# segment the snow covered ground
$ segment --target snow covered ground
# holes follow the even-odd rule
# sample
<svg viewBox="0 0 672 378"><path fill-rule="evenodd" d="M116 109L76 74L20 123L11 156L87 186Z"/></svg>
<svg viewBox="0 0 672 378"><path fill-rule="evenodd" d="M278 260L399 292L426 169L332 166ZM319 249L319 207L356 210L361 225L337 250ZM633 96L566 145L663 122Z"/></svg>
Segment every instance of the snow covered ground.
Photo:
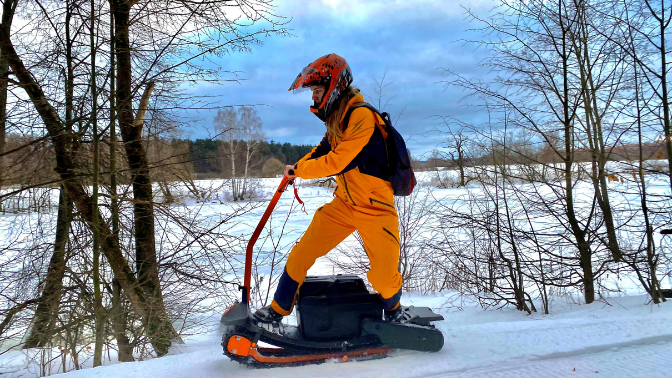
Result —
<svg viewBox="0 0 672 378"><path fill-rule="evenodd" d="M472 303L446 303L446 295L428 297L405 296L404 303L437 307L447 320L436 323L447 339L444 347L439 353L427 353L400 351L387 358L372 361L330 362L318 365L260 370L246 368L222 355L219 332L215 331L187 339L186 344L174 347L170 356L142 362L119 364L71 372L61 376L70 378L109 377L186 377L193 378L226 377L346 377L350 378L391 377L568 377L672 377L669 357L672 351L672 304L652 305L645 296L620 297L587 305L573 305L564 299L556 299L553 315L534 314L529 316L512 309L484 311ZM212 320L214 327L219 319L215 315Z"/></svg>
<svg viewBox="0 0 672 378"><path fill-rule="evenodd" d="M221 353L218 313L209 319L211 331L187 338L185 345L175 345L170 356L141 362L118 364L114 355L104 361L105 367L69 372L63 377L187 377L191 378L224 377L300 377L307 376L360 378L376 376L405 377L516 377L529 376L552 377L672 377L672 367L669 361L672 349L672 304L652 305L633 282L631 290L624 290L629 296L617 297L587 305L578 305L570 298L555 298L549 315L534 313L530 315L509 308L484 310L466 298L457 299L449 293L431 296L404 296L402 303L429 306L443 314L446 320L436 324L444 333L446 341L443 350L435 354L401 351L381 360L347 362L333 361L322 365L261 370L252 370L231 361ZM304 186L298 191L306 205L306 213L294 210L285 230L287 243L299 237L308 225L317 208L333 198L329 189ZM12 351L0 356L0 375L11 377L39 377L38 368L33 364L26 370L31 352ZM218 221L231 205L217 200L206 204L187 201L181 205L186 209L198 208L201 217ZM263 206L245 215L228 232L248 236L263 211ZM37 214L9 215L0 218L0 235L7 237L18 231L12 222L22 217L31 220ZM295 199L288 192L282 198L272 221L273 225L280 225ZM457 198L464 189L434 190L433 196L439 201L442 197ZM309 274L332 273L330 265L321 258ZM264 180L261 192L273 192L280 179ZM82 353L84 366L92 365ZM261 250L272 248L260 243Z"/></svg>

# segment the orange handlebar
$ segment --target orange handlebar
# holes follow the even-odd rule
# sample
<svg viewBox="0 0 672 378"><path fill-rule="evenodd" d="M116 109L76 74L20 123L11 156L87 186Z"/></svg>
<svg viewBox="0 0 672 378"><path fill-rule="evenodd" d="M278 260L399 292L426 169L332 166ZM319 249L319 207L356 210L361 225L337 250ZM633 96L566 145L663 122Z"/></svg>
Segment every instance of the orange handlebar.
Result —
<svg viewBox="0 0 672 378"><path fill-rule="evenodd" d="M251 273L253 248L259 236L275 207L280 197L287 187L293 183L293 180L285 176L282 180L280 184L253 233L248 243L246 253L244 279L242 302L246 304L249 303L251 283Z"/></svg>

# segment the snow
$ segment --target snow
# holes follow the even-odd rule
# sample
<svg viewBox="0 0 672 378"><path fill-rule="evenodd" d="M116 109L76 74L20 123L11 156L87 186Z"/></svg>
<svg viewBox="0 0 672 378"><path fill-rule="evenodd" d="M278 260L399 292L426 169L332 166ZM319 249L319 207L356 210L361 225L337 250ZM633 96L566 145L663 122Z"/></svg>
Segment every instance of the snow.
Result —
<svg viewBox="0 0 672 378"><path fill-rule="evenodd" d="M432 307L447 320L435 323L445 336L445 347L438 353L399 351L384 359L367 361L333 361L320 365L259 370L250 369L230 360L222 354L221 333L218 329L219 313L208 317L209 331L185 338L185 345L174 345L169 356L133 363L117 363L115 355L105 359L103 367L69 372L62 377L182 377L197 378L220 377L344 377L352 378L367 377L520 377L524 376L559 377L672 377L669 357L672 352L672 306L669 302L658 305L652 304L633 281L627 296L606 298L586 306L573 297L554 297L550 315L535 313L528 315L510 308L484 310L469 297L460 297L453 293L439 293L431 295L403 295L402 304ZM305 231L316 209L333 198L330 190L303 184L299 191L302 200L306 201L306 214L294 208L287 224L281 245L284 251ZM36 351L12 351L0 356L0 375L11 377L39 377L36 364L26 367ZM197 211L202 219L210 219L214 224L237 205L217 199L205 204L187 200L182 204L186 211ZM17 242L24 237L14 222L31 221L37 214L24 214L0 217L0 235ZM228 233L242 236L249 235L266 206L261 206L240 217ZM280 227L291 207L297 205L290 191L281 198L270 228ZM433 191L432 196L447 206L456 206L465 189L442 189ZM332 269L325 259L320 259L308 274L332 273ZM264 197L276 188L281 179L263 180L260 191ZM260 239L257 247L262 251L274 250L271 244ZM83 352L79 360L86 366L91 366L91 360ZM664 192L670 189L666 186L659 190Z"/></svg>
<svg viewBox="0 0 672 378"><path fill-rule="evenodd" d="M70 372L61 376L70 378L109 377L188 377L193 378L226 377L344 377L352 378L389 377L518 377L527 376L558 377L670 377L669 355L672 351L672 307L669 302L659 306L650 304L645 296L618 297L587 305L574 305L570 298L556 298L555 311L552 315L534 314L528 316L514 309L482 310L473 303L460 303L446 302L449 294L430 296L404 296L404 303L434 307L445 317L445 321L435 323L444 334L446 342L443 349L437 353L399 351L384 359L346 362L332 361L319 365L277 368L270 370L251 369L230 360L222 354L219 330L186 339L186 344L174 347L170 355L157 359L133 363L114 364L110 366ZM218 321L218 316L212 316L213 327Z"/></svg>

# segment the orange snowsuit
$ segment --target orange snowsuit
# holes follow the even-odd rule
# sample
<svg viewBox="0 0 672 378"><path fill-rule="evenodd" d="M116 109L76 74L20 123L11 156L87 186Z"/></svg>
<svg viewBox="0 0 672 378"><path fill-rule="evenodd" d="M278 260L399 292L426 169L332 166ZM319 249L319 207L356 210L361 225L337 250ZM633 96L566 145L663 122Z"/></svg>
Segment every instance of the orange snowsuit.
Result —
<svg viewBox="0 0 672 378"><path fill-rule="evenodd" d="M357 230L362 238L371 265L366 277L383 299L385 308L392 311L398 307L401 294L402 278L398 270L399 254L398 218L395 208L391 183L377 176L385 176L382 162L386 159L384 140L386 136L380 125L384 125L383 119L367 108L356 108L352 113L342 139L335 145L331 145L326 138L308 154L298 161L294 168L295 175L305 179L318 178L336 175L337 187L334 200L318 209L310 225L298 244L290 252L271 306L279 314L288 315L292 310L298 289L303 282L309 269L318 258L325 255L349 235ZM347 108L364 100L362 95L358 94L348 102Z"/></svg>

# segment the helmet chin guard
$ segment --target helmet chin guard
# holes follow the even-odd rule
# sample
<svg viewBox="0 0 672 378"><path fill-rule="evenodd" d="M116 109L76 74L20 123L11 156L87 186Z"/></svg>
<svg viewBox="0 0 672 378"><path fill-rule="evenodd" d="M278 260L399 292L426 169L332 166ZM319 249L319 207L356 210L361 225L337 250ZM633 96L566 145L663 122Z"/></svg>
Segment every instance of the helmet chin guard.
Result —
<svg viewBox="0 0 672 378"><path fill-rule="evenodd" d="M339 97L349 86L353 80L353 76L350 68L345 59L333 53L319 58L304 68L296 78L290 87L288 91L295 91L315 85L320 85L325 87L325 93L322 98L320 103L316 103L309 108L318 118L324 122L334 109Z"/></svg>

